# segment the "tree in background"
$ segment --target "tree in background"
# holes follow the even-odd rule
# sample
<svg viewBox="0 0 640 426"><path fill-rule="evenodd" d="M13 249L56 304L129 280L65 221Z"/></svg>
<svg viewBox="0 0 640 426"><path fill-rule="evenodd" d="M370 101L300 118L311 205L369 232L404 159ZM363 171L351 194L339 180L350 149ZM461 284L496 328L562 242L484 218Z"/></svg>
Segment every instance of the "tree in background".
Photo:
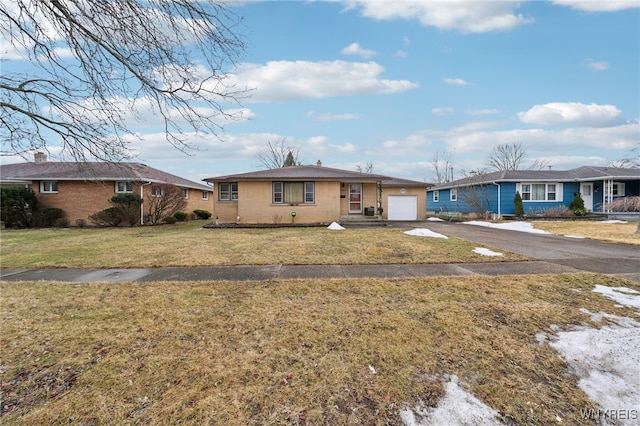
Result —
<svg viewBox="0 0 640 426"><path fill-rule="evenodd" d="M186 205L183 190L175 185L165 184L153 184L149 193L145 195L144 206L145 214L150 220L151 224L158 224L162 222L164 218L173 216L175 213L184 209Z"/></svg>
<svg viewBox="0 0 640 426"><path fill-rule="evenodd" d="M299 156L299 147L290 145L286 143L286 139L283 138L275 142L268 141L266 148L257 155L260 165L268 169L275 169L290 166L300 165L301 163Z"/></svg>
<svg viewBox="0 0 640 426"><path fill-rule="evenodd" d="M525 162L527 158L527 154L521 142L511 143L512 144L507 143L496 146L491 151L486 161L488 167L497 171L518 170L526 169L529 170L541 170L549 166L548 160L542 159L538 159L528 166L525 167Z"/></svg>
<svg viewBox="0 0 640 426"><path fill-rule="evenodd" d="M443 183L448 182L453 180L453 168L452 159L455 152L454 149L442 149L444 150L434 152L431 163L434 170L436 183Z"/></svg>
<svg viewBox="0 0 640 426"><path fill-rule="evenodd" d="M0 0L0 29L3 39L4 69L0 77L0 135L2 155L24 154L28 151L45 148L54 135L58 137L65 153L77 160L95 159L113 161L131 157L126 137L135 134L130 121L133 117L143 121L139 115L152 110L164 125L166 140L180 150L196 149L186 138L189 132L219 133L223 119L237 119L237 113L226 112L225 105L237 104L246 92L227 84L227 70L236 64L246 45L238 32L240 20L226 3L213 0L192 1L180 0L138 0L71 2L57 1ZM13 72L6 61L14 58L29 61L29 66Z"/></svg>

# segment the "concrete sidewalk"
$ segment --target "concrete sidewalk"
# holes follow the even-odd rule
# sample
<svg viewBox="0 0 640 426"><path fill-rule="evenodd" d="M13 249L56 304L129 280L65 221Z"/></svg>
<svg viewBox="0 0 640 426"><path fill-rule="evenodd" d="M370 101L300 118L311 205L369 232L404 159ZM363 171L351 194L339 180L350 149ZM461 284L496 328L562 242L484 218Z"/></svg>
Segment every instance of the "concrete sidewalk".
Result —
<svg viewBox="0 0 640 426"><path fill-rule="evenodd" d="M6 281L54 281L77 282L121 282L132 281L139 282L162 281L218 281L271 280L316 278L320 279L341 278L411 278L418 277L482 275L486 276L573 273L582 271L571 266L543 261L463 263L451 264L403 264L373 265L279 265L188 267L175 267L126 269L0 269L0 279ZM640 282L640 275L632 274L612 274Z"/></svg>

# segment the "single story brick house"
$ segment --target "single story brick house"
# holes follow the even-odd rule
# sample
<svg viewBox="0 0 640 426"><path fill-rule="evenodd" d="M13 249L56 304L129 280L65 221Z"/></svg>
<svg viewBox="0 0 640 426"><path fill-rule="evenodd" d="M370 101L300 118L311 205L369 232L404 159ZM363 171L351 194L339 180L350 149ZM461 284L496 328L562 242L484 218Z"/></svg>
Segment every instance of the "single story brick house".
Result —
<svg viewBox="0 0 640 426"><path fill-rule="evenodd" d="M213 213L220 223L232 223L237 221L254 224L272 224L287 223L310 224L337 222L355 217L375 217L388 220L422 220L426 218L426 190L430 184L381 175L324 167L320 161L315 165L300 165L203 179L214 186L214 204Z"/></svg>
<svg viewBox="0 0 640 426"><path fill-rule="evenodd" d="M487 173L435 185L427 191L427 210L436 214L488 212L498 217L515 214L514 196L518 191L522 197L525 214L535 214L561 207L568 207L578 193L582 196L587 211L604 213L608 211L607 204L619 197L640 195L640 168L620 168L585 166L565 171L547 170L512 170Z"/></svg>
<svg viewBox="0 0 640 426"><path fill-rule="evenodd" d="M44 153L36 153L34 162L29 162L1 165L0 170L0 186L16 185L29 187L35 192L40 207L60 208L71 226L82 223L91 224L89 216L104 209L111 207L109 200L115 195L122 193L138 193L144 201L141 207L141 224L144 224L144 214L145 200L158 195L158 186L164 184L174 185L182 189L186 203L185 212L191 212L197 209L212 211L213 205L212 188L139 163L75 162L60 162L48 161Z"/></svg>

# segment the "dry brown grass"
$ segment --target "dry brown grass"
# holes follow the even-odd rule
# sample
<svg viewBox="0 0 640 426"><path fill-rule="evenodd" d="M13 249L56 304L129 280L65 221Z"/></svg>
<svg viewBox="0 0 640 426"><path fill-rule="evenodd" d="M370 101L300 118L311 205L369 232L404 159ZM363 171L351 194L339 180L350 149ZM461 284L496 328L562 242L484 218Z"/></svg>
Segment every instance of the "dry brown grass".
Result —
<svg viewBox="0 0 640 426"><path fill-rule="evenodd" d="M591 291L594 285L640 287L621 279L589 274L571 275L431 278L404 280L297 280L265 282L181 282L105 284L23 283L1 283L2 299L0 344L3 424L268 424L398 424L398 408L422 400L433 407L443 395L442 376L456 373L474 395L517 424L557 424L580 424L579 409L595 408L567 371L567 367L550 347L536 342L536 332L552 333L550 325L588 324L590 320L579 308L632 316L631 309L613 307L615 303Z"/></svg>
<svg viewBox="0 0 640 426"><path fill-rule="evenodd" d="M342 231L334 231L323 228L237 229L202 229L203 222L191 222L169 226L136 228L82 229L3 230L1 236L2 268L45 267L112 268L173 266L191 266L283 264L362 264L449 263L454 259L458 262L499 262L527 259L521 255L505 253L503 257L485 257L472 252L476 244L453 238L447 240L406 235L401 228L349 229Z"/></svg>
<svg viewBox="0 0 640 426"><path fill-rule="evenodd" d="M533 223L535 228L544 230L559 235L565 235L580 236L592 239L620 243L640 245L640 234L636 233L637 226L637 222L619 223L605 223L598 221L576 221L568 220L566 221L534 221Z"/></svg>

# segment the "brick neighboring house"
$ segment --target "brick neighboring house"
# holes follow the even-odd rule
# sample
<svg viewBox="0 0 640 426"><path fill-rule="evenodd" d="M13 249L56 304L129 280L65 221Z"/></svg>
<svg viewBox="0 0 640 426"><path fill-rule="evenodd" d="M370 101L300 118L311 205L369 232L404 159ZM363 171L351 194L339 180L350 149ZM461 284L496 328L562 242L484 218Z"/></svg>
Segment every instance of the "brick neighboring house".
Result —
<svg viewBox="0 0 640 426"><path fill-rule="evenodd" d="M40 207L60 208L71 226L82 223L91 224L89 216L104 209L111 207L109 200L118 193L134 193L140 195L143 200L140 223L144 225L145 205L154 194L154 186L169 184L180 187L183 191L186 203L184 211L191 212L196 209L213 211L212 188L139 163L73 162L58 162L48 161L44 153L36 153L34 162L8 164L0 166L0 185L27 186L35 192Z"/></svg>
<svg viewBox="0 0 640 426"><path fill-rule="evenodd" d="M359 217L363 218L372 217L391 220L421 220L426 218L426 190L429 184L386 176L324 167L319 160L317 165L304 165L208 178L203 180L214 184L214 216L222 223L234 223L239 216L241 223L258 224L276 224L283 223L313 224L337 222Z"/></svg>

